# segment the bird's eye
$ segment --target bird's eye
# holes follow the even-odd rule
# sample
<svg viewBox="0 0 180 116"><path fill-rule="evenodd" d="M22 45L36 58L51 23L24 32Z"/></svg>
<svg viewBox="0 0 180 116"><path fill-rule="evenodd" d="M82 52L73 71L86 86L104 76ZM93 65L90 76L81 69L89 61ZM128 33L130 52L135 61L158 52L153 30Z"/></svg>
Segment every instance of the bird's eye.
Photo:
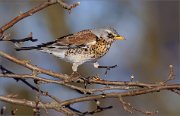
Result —
<svg viewBox="0 0 180 116"><path fill-rule="evenodd" d="M114 35L110 33L108 33L108 38L114 38Z"/></svg>

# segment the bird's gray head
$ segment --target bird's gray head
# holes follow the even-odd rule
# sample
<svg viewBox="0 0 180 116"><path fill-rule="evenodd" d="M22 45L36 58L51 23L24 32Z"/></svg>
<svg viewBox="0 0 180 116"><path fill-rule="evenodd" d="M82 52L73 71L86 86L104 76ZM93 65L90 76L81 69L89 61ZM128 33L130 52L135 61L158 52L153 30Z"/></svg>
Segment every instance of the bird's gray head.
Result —
<svg viewBox="0 0 180 116"><path fill-rule="evenodd" d="M99 37L97 38L102 38L108 41L120 40L124 40L124 37L119 35L115 29L111 28L101 28L99 29L93 29L92 32L93 33L97 36Z"/></svg>

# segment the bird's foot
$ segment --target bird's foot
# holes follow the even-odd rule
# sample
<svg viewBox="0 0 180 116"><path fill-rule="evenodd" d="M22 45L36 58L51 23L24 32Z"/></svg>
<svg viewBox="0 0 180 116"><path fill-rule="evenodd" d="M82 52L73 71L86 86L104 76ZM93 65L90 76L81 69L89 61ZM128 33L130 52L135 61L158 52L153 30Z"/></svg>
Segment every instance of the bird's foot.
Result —
<svg viewBox="0 0 180 116"><path fill-rule="evenodd" d="M67 82L77 82L82 78L84 77L79 73L77 71L73 71L69 76L68 80L67 78L66 81Z"/></svg>
<svg viewBox="0 0 180 116"><path fill-rule="evenodd" d="M86 89L88 84L89 84L89 80L93 77L88 77L84 76L81 74L77 72L72 72L72 73L69 77L71 78L69 78L64 82L70 82L83 83L84 85L85 90Z"/></svg>
<svg viewBox="0 0 180 116"><path fill-rule="evenodd" d="M76 71L73 71L70 76L71 78L80 77L82 75Z"/></svg>

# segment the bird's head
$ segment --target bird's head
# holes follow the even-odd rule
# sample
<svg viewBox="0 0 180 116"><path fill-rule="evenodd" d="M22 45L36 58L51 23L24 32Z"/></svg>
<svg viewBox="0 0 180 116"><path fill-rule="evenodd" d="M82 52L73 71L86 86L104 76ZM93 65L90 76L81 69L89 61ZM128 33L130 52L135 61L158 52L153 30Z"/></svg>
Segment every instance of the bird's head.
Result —
<svg viewBox="0 0 180 116"><path fill-rule="evenodd" d="M113 42L115 40L125 40L125 38L124 37L119 35L115 29L109 27L107 28L93 29L92 32L93 33L99 38L101 39L105 39L107 41Z"/></svg>

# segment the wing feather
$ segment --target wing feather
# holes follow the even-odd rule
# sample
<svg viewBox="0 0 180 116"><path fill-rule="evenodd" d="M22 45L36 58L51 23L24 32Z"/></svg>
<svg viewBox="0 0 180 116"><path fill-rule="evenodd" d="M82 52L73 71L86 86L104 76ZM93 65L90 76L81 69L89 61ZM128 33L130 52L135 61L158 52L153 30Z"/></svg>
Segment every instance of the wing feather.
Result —
<svg viewBox="0 0 180 116"><path fill-rule="evenodd" d="M94 34L89 30L84 30L79 32L78 32L74 34L70 34L59 38L52 42L50 42L39 45L39 47L44 48L42 47L51 48L58 48L62 49L77 48L82 48L86 47L90 45L94 45L96 42L97 36Z"/></svg>
<svg viewBox="0 0 180 116"><path fill-rule="evenodd" d="M54 44L54 46L66 46L71 48L72 47L84 47L90 45L94 45L96 42L96 38L98 37L89 30L84 30L82 31L81 31L72 35L64 37L64 38L59 39L58 38Z"/></svg>

